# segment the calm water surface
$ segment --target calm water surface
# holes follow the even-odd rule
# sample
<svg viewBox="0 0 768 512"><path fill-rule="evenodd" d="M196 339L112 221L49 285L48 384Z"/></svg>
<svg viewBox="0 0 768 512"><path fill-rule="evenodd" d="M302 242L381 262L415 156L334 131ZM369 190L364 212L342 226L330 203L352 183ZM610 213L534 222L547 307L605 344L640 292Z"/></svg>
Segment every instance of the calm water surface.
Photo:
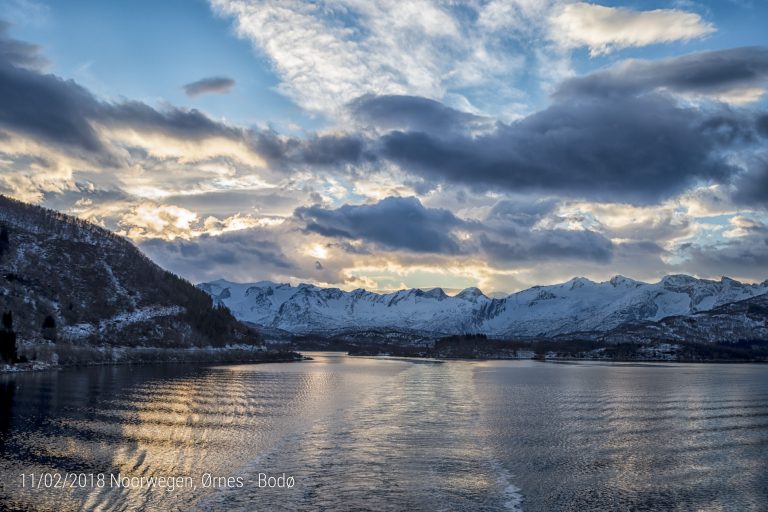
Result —
<svg viewBox="0 0 768 512"><path fill-rule="evenodd" d="M636 365L536 363L531 361L445 362L352 357L323 352L311 362L213 367L175 365L74 369L57 372L0 376L0 510L466 510L647 510L768 511L768 365ZM22 486L21 474L62 475L69 473L106 474L107 485L58 488ZM197 488L112 487L109 474L133 477L188 476ZM259 487L259 474L293 476L293 489ZM203 488L204 474L242 479L243 487Z"/></svg>

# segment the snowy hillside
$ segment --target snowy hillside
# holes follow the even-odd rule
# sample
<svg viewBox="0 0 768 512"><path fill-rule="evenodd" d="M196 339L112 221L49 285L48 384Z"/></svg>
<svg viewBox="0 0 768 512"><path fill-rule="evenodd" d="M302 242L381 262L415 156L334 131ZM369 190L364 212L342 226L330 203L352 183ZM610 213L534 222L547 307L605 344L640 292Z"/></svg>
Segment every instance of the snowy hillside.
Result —
<svg viewBox="0 0 768 512"><path fill-rule="evenodd" d="M359 289L349 292L303 284L296 286L266 282L240 284L221 280L200 284L199 287L211 295L215 302L226 305L238 319L295 333L325 333L376 328L410 329L438 334L483 333L495 336L549 336L584 331L607 331L628 322L655 321L671 316L687 316L768 292L768 281L757 285L744 284L725 277L719 281L703 280L683 275L670 275L656 283L645 283L619 276L605 282L597 283L584 278L575 278L563 284L535 287L498 299L488 297L476 288L469 288L453 296L448 296L439 288L426 291L413 289L384 294L378 294Z"/></svg>
<svg viewBox="0 0 768 512"><path fill-rule="evenodd" d="M54 345L186 348L194 346L223 346L234 343L260 345L261 341L257 333L239 322L224 308L214 308L210 297L179 277L165 271L149 260L129 241L92 224L54 211L23 203L0 195L0 311L3 315L2 331L17 341L20 348L34 354L39 348Z"/></svg>

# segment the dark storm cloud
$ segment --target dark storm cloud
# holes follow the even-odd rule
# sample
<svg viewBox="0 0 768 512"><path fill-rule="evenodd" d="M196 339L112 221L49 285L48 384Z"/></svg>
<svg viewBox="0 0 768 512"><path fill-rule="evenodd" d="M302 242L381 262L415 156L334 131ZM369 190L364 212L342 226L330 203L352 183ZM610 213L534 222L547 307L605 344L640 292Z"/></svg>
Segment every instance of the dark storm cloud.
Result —
<svg viewBox="0 0 768 512"><path fill-rule="evenodd" d="M631 61L607 70L568 80L558 88L555 97L570 98L577 96L607 96L636 94L655 89L662 89L681 93L711 95L718 95L736 90L768 85L768 48L760 47L744 47L731 49L696 53L658 61Z"/></svg>
<svg viewBox="0 0 768 512"><path fill-rule="evenodd" d="M252 147L272 165L280 167L301 164L326 166L331 165L340 165L374 160L374 156L365 152L365 142L362 137L354 135L315 135L303 140L295 138L280 136L277 132L270 130L265 130L252 133Z"/></svg>
<svg viewBox="0 0 768 512"><path fill-rule="evenodd" d="M367 241L388 249L428 253L442 253L455 254L460 251L459 242L450 231L465 223L446 210L424 208L416 198L391 197L370 205L345 205L335 210L327 209L317 206L298 208L295 213L296 217L305 223L305 231L317 233L323 236Z"/></svg>
<svg viewBox="0 0 768 512"><path fill-rule="evenodd" d="M358 162L375 158L364 152L364 139L354 135L317 135L302 139L283 137L270 130L246 130L214 121L198 110L170 107L160 110L138 101L103 102L86 89L73 81L42 73L32 64L42 62L37 55L37 47L3 37L0 25L0 127L87 155L95 155L103 161L111 161L112 156L97 132L96 125L161 134L185 140L202 140L207 138L220 137L244 143L263 156L274 166L285 170L295 164L324 166ZM229 79L219 77L188 84L188 90L199 93L224 89Z"/></svg>
<svg viewBox="0 0 768 512"><path fill-rule="evenodd" d="M697 182L729 183L738 170L726 158L725 151L739 145L753 145L766 129L764 114L735 111L723 105L700 109L682 103L664 91L700 94L722 94L739 88L768 85L768 48L742 48L726 51L701 53L657 62L638 61L563 82L554 95L552 105L511 125L498 123L495 130L478 134L462 134L462 130L443 127L463 122L464 114L427 100L401 97L365 98L351 110L367 122L374 118L380 125L396 128L378 139L378 149L382 155L434 185L441 182L461 183L478 190L500 189L510 191L548 193L608 201L626 201L643 204L671 197Z"/></svg>
<svg viewBox="0 0 768 512"><path fill-rule="evenodd" d="M394 129L418 132L441 132L464 131L474 128L493 125L493 121L487 118L455 110L439 102L427 98L401 95L365 95L350 103L349 108L353 116L359 121L380 128L389 130Z"/></svg>
<svg viewBox="0 0 768 512"><path fill-rule="evenodd" d="M758 132L761 136L768 138L768 114L766 114L758 117L756 124Z"/></svg>
<svg viewBox="0 0 768 512"><path fill-rule="evenodd" d="M558 202L553 198L537 199L519 198L514 200L501 200L493 207L481 224L477 234L481 249L492 261L502 264L513 262L543 261L556 259L561 260L585 260L599 262L607 262L612 258L613 244L601 234L588 230L570 230L558 228L539 228L535 225L548 216L552 216Z"/></svg>
<svg viewBox="0 0 768 512"><path fill-rule="evenodd" d="M0 19L0 62L6 62L18 67L30 69L43 69L49 62L40 53L40 47L36 45L14 39L7 36L10 24Z"/></svg>
<svg viewBox="0 0 768 512"><path fill-rule="evenodd" d="M341 162L359 162L363 156L363 143L362 139L352 136L341 136L329 135L327 136L315 136L310 138L302 143L301 161L309 164L324 165L330 165Z"/></svg>
<svg viewBox="0 0 768 512"><path fill-rule="evenodd" d="M634 258L638 260L651 256L658 256L669 255L669 252L655 242L648 240L643 240L639 241L628 241L614 244L615 250L615 255L617 259L626 259L631 261ZM657 260L656 264L662 264L662 260Z"/></svg>
<svg viewBox="0 0 768 512"><path fill-rule="evenodd" d="M198 281L215 279L228 274L234 269L260 269L260 273L282 272L296 268L277 243L268 239L272 234L258 230L243 230L215 236L204 235L192 240L180 240L168 241L160 239L149 239L139 244L140 249L160 265L177 273Z"/></svg>
<svg viewBox="0 0 768 512"><path fill-rule="evenodd" d="M6 61L0 61L0 124L7 128L53 143L66 146L72 146L91 152L100 152L103 148L98 136L88 121L88 117L96 115L99 105L87 90L71 81L64 81L52 75L47 75L12 65Z"/></svg>
<svg viewBox="0 0 768 512"><path fill-rule="evenodd" d="M485 254L492 260L498 263L504 263L554 260L586 260L598 262L610 262L613 252L613 244L601 234L585 230L572 230L558 229L540 230L507 229L504 237L495 236L484 233L480 234L479 238L481 246Z"/></svg>
<svg viewBox="0 0 768 512"><path fill-rule="evenodd" d="M559 201L553 198L545 198L530 200L519 199L513 200L509 199L499 201L492 207L485 220L485 224L499 226L502 228L506 225L520 227L531 227L539 221L546 215L553 211Z"/></svg>
<svg viewBox="0 0 768 512"><path fill-rule="evenodd" d="M426 208L415 198L401 198L391 197L371 205L346 205L334 210L325 209L318 206L296 209L296 217L304 223L306 231L332 238L364 241L385 249L410 251L420 253L483 255L495 262L501 263L539 261L557 259L605 262L611 259L613 246L604 236L588 230L536 229L533 225L552 210L555 204L548 200L524 202L500 201L483 222L462 220L446 210ZM454 234L458 229L470 235L469 239L461 240Z"/></svg>
<svg viewBox="0 0 768 512"><path fill-rule="evenodd" d="M223 94L229 92L234 87L235 83L233 79L226 77L217 76L213 77L207 77L194 82L189 83L183 86L185 93L189 96L196 96L204 94L215 93Z"/></svg>
<svg viewBox="0 0 768 512"><path fill-rule="evenodd" d="M764 208L768 208L768 153L762 153L749 159L746 170L739 175L735 182L736 186L736 191L734 194L734 199L742 204Z"/></svg>
<svg viewBox="0 0 768 512"><path fill-rule="evenodd" d="M197 110L184 110L173 108L159 111L141 102L106 103L97 99L86 89L72 81L17 66L4 59L0 63L0 126L54 144L104 156L108 153L94 128L94 123L110 126L130 127L134 129L167 134L176 137L196 140L216 136L235 138L244 137L241 131L213 121Z"/></svg>
<svg viewBox="0 0 768 512"><path fill-rule="evenodd" d="M75 82L15 65L13 60L0 60L0 127L87 155L93 155L110 162L113 158L94 126L99 125L116 128L127 128L147 133L157 133L185 140L203 140L209 138L220 137L244 143L263 156L275 167L285 170L296 164L324 166L358 162L374 158L364 153L364 139L353 135L317 135L302 139L283 137L270 130L245 130L214 121L198 110L170 107L159 110L139 101L127 101L116 103L103 102Z"/></svg>
<svg viewBox="0 0 768 512"><path fill-rule="evenodd" d="M760 137L760 118L750 114L742 112L734 112L724 108L721 113L715 114L701 123L700 128L703 135L725 148L732 147L739 145L748 145L757 143Z"/></svg>
<svg viewBox="0 0 768 512"><path fill-rule="evenodd" d="M239 139L243 137L242 130L213 121L201 112L195 109L188 110L170 107L161 111L139 101L129 101L115 104L99 103L96 114L92 120L115 126L125 126L142 131L166 134L178 138L196 140L219 136L232 139Z"/></svg>
<svg viewBox="0 0 768 512"><path fill-rule="evenodd" d="M393 131L382 139L382 151L389 158L430 180L462 183L477 189L499 188L514 191L553 192L602 200L621 199L636 202L650 202L678 193L696 179L726 180L734 171L725 161L712 153L713 140L701 132L699 113L679 107L669 98L653 95L644 97L618 98L584 98L578 101L557 103L516 123L500 127L491 134L474 137L439 138L426 133Z"/></svg>

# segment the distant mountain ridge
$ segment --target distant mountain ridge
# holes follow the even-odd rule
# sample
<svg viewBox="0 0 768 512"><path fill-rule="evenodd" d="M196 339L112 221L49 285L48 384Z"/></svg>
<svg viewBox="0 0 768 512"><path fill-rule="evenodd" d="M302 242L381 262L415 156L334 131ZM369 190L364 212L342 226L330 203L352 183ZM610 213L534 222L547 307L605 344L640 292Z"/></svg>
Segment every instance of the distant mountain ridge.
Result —
<svg viewBox="0 0 768 512"><path fill-rule="evenodd" d="M307 284L296 286L265 281L247 284L219 280L197 285L213 297L215 303L227 306L238 319L270 328L297 334L322 334L388 328L446 335L469 333L480 333L500 337L552 337L580 332L608 332L624 325L640 322L656 322L668 317L686 317L768 293L768 281L758 284L745 284L726 277L718 281L699 279L685 275L670 275L655 283L645 283L621 276L599 283L581 277L559 284L533 287L501 298L489 298L477 288L468 288L451 297L439 288L429 290L413 289L381 294L360 289L349 292L334 288L321 288Z"/></svg>
<svg viewBox="0 0 768 512"><path fill-rule="evenodd" d="M684 341L694 341L700 343L708 343L768 340L768 294L762 294L754 297L721 305L706 311L702 311L686 316L670 316L655 322L648 321L630 322L617 327L606 333L602 333L595 338L610 343L633 343L662 340L667 342Z"/></svg>
<svg viewBox="0 0 768 512"><path fill-rule="evenodd" d="M141 253L130 241L88 222L50 210L0 196L0 311L3 315L3 333L14 336L22 350L34 355L49 347L148 347L165 349L199 347L219 347L231 344L262 345L258 333L235 319L227 309L214 307L210 297L186 281L162 269Z"/></svg>

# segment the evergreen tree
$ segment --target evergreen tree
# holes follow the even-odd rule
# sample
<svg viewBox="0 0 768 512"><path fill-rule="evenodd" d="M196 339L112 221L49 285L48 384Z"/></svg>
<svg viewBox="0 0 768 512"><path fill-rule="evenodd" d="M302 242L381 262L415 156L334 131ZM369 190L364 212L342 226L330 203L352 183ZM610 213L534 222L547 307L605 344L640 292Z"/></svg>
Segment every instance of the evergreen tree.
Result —
<svg viewBox="0 0 768 512"><path fill-rule="evenodd" d="M50 315L47 315L44 320L42 324L42 328L44 329L51 328L55 328L56 326L54 318Z"/></svg>
<svg viewBox="0 0 768 512"><path fill-rule="evenodd" d="M9 234L6 226L2 226L0 229L0 256L2 256L8 248L10 244L9 238Z"/></svg>
<svg viewBox="0 0 768 512"><path fill-rule="evenodd" d="M7 330L12 330L13 326L13 316L11 311L8 311L2 314L2 324L4 329Z"/></svg>
<svg viewBox="0 0 768 512"><path fill-rule="evenodd" d="M42 325L42 332L43 338L52 341L56 341L56 323L52 315L47 315L44 319Z"/></svg>
<svg viewBox="0 0 768 512"><path fill-rule="evenodd" d="M12 330L13 322L12 314L10 311L3 314L2 319L3 328L0 332L0 359L1 359L8 363L14 363L18 361L16 345L16 333Z"/></svg>

